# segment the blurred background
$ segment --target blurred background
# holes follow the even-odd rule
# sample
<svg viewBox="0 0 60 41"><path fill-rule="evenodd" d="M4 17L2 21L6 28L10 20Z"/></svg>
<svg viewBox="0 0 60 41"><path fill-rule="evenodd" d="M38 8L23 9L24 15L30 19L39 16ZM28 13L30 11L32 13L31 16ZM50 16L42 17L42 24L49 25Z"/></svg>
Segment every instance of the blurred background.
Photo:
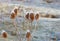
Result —
<svg viewBox="0 0 60 41"><path fill-rule="evenodd" d="M20 4L28 5L37 6L49 7L54 8L60 9L60 5L58 4L60 4L60 0L0 0L0 3L5 3L3 2L7 3Z"/></svg>
<svg viewBox="0 0 60 41"><path fill-rule="evenodd" d="M15 27L17 27L19 32L21 32L21 37L20 35L16 36L15 34L15 36L11 35L12 31L16 31L15 30L12 20L10 18L10 14L12 10L14 7L15 6L21 6L19 7L26 9L24 8L29 8L29 6L33 7L34 10L37 11L39 10L40 12L44 13L44 14L48 12L50 14L59 14L60 16L60 0L0 0L0 33L1 35L1 30L4 30L8 32L8 36L9 36L7 39L7 41L19 41L20 36L22 39L22 41L26 41L25 36L27 28L28 27L30 26L32 28L31 33L33 37L31 41L53 41L51 40L50 39L51 33L54 32L60 32L60 18L40 18L40 20L38 20L38 24L36 25L38 28L35 32L35 29L34 31L36 22L35 20L32 24L32 26L23 18L17 17L17 20L14 20L17 22L17 26ZM5 39L0 37L0 41L5 41ZM22 17L24 14L22 10L22 12ZM19 14L21 13L20 11ZM22 6L23 5L25 6ZM28 7L25 7L26 6ZM35 7L36 7L36 8L35 9ZM38 7L40 8L37 8ZM19 37L18 38L18 36L19 36Z"/></svg>

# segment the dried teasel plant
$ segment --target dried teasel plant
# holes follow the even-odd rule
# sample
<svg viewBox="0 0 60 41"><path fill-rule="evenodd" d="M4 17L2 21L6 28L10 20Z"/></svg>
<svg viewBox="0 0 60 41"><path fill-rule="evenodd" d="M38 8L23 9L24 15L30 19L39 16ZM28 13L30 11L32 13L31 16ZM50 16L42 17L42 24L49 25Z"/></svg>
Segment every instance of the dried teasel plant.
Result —
<svg viewBox="0 0 60 41"><path fill-rule="evenodd" d="M14 25L16 29L16 33L17 33L17 29L16 25L17 25L15 21L16 18L18 13L19 7L13 7L15 8L11 11L10 20L11 18L13 22L13 26Z"/></svg>
<svg viewBox="0 0 60 41"><path fill-rule="evenodd" d="M41 14L37 13L35 15L36 24L35 25L35 30L37 30L38 26L37 28L39 17L40 19L40 15Z"/></svg>
<svg viewBox="0 0 60 41"><path fill-rule="evenodd" d="M7 38L8 37L8 33L4 30L2 30L1 34L3 38Z"/></svg>
<svg viewBox="0 0 60 41"><path fill-rule="evenodd" d="M39 13L38 12L35 16L35 19L38 20L40 16L39 17Z"/></svg>
<svg viewBox="0 0 60 41"><path fill-rule="evenodd" d="M26 37L27 41L31 41L31 35L30 30L27 30Z"/></svg>
<svg viewBox="0 0 60 41"><path fill-rule="evenodd" d="M30 17L31 23L34 19L34 13L30 13Z"/></svg>

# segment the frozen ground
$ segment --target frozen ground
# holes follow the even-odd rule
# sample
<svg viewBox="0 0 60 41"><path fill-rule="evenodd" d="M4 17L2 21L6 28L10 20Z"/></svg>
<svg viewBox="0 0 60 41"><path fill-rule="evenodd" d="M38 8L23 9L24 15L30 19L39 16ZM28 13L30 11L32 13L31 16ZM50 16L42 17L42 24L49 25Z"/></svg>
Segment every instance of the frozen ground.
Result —
<svg viewBox="0 0 60 41"><path fill-rule="evenodd" d="M7 41L19 41L20 37L22 38L22 41L26 41L26 39L25 39L25 35L28 26L29 27L30 26L32 29L31 28L32 40L31 41L50 41L50 34L53 30L54 32L59 32L60 31L60 19L51 19L50 17L48 20L47 18L40 18L40 20L38 21L37 27L38 29L35 31L35 24L36 24L36 21L35 21L32 23L33 25L32 26L28 22L26 22L26 20L24 18L21 18L21 17L17 17L17 20L15 20L17 24L17 26L16 27L18 28L18 32L22 33L20 35L13 36L11 35L11 31L15 31L15 29L11 19L10 19L10 13L12 9L14 8L15 5L12 5L10 4L10 5L6 4L5 5L2 4L0 8L0 32L1 30L6 30L8 32L8 38L7 39L4 39L2 37L0 37L0 41L6 41L7 40ZM34 10L36 9L37 10L41 12L44 12L45 13L48 12L48 9L47 8L40 8L39 10L37 7L36 8L35 7L33 8ZM50 13L54 13L54 12L51 12L51 10L59 13L58 14L60 13L59 11L60 11L60 10L52 9L50 7L49 10L50 10ZM22 7L24 8L25 6L21 6ZM24 15L24 13L22 15ZM20 12L19 13L20 14ZM20 6L20 5L19 5ZM28 6L27 6L28 7ZM35 8L35 9L34 9ZM41 9L41 10L40 9ZM47 10L46 10L47 9ZM44 11L45 11L45 12ZM56 13L55 13L56 14ZM7 26L8 25L8 26ZM21 36L20 36L21 35ZM19 36L19 37L18 37Z"/></svg>
<svg viewBox="0 0 60 41"><path fill-rule="evenodd" d="M31 33L32 33L32 41L52 41L50 40L50 34L51 32L59 32L60 31L60 19L51 19L49 18L48 20L47 18L40 18L40 20L38 21L38 24L37 27L38 29L35 31L35 24L37 23L34 21L32 26L28 22L26 22L26 20L24 18L17 17L17 20L15 20L17 23L18 32L20 32L21 33L21 36L20 35L13 36L11 35L11 31L15 31L15 29L11 19L10 19L10 13L11 11L14 8L15 5L11 5L15 3L16 4L16 3L19 4L19 6L23 4L23 5L27 5L27 7L31 5L32 6L33 5L33 8L35 8L37 11L44 12L44 13L47 13L49 11L49 13L53 13L53 14L60 14L60 6L59 5L60 3L51 3L51 4L48 4L47 3L46 4L43 1L42 4L39 3L39 1L36 1L34 2L33 1L31 3L27 3L25 2L23 3L23 2L9 1L9 2L7 2L6 0L5 1L3 0L2 1L0 0L1 3L4 2L5 4L4 5L3 4L2 5L0 4L0 32L1 30L6 30L8 32L8 38L7 39L3 39L2 37L0 37L0 41L19 41L20 36L22 38L22 41L27 41L25 40L25 32L26 32L27 27L29 27L30 26L32 29L31 29ZM37 6L36 8L34 6ZM5 2L7 2L6 4ZM9 3L9 5L7 3ZM39 8L37 8L38 6ZM28 25L26 25L28 23ZM37 2L35 3L35 2ZM48 9L48 8L50 8ZM34 5L35 4L35 5ZM53 5L54 5L54 6ZM37 9L36 8L37 8ZM39 9L40 8L40 9ZM37 10L38 9L38 10ZM1 34L1 33L0 33ZM19 36L19 37L18 37Z"/></svg>
<svg viewBox="0 0 60 41"><path fill-rule="evenodd" d="M58 9L60 9L60 0L52 0L52 3L46 3L46 1L44 0L45 1L41 0L35 0L25 1L13 0L1 0L3 1L0 0L0 3L8 3L12 4L10 3L17 4L22 4L30 6L34 6L43 7L48 7Z"/></svg>

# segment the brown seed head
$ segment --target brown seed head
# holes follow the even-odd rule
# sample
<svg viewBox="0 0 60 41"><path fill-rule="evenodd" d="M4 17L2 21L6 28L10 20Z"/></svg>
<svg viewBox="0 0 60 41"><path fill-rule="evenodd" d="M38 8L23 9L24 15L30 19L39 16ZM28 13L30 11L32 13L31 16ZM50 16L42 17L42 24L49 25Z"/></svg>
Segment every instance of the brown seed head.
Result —
<svg viewBox="0 0 60 41"><path fill-rule="evenodd" d="M20 7L16 7L16 5L13 10L17 16L18 11Z"/></svg>
<svg viewBox="0 0 60 41"><path fill-rule="evenodd" d="M35 17L36 20L40 19L39 18L39 14L36 14Z"/></svg>
<svg viewBox="0 0 60 41"><path fill-rule="evenodd" d="M2 35L3 38L7 38L7 33L5 32L3 32Z"/></svg>
<svg viewBox="0 0 60 41"><path fill-rule="evenodd" d="M31 35L29 31L28 33L27 31L26 38L30 38Z"/></svg>
<svg viewBox="0 0 60 41"><path fill-rule="evenodd" d="M29 19L29 13L27 13L25 17L27 18L25 19Z"/></svg>
<svg viewBox="0 0 60 41"><path fill-rule="evenodd" d="M15 14L17 15L18 11L18 9L14 9Z"/></svg>
<svg viewBox="0 0 60 41"><path fill-rule="evenodd" d="M34 13L30 13L30 18L32 22L34 19Z"/></svg>
<svg viewBox="0 0 60 41"><path fill-rule="evenodd" d="M16 17L15 12L14 14L12 11L11 16L10 18L13 19Z"/></svg>

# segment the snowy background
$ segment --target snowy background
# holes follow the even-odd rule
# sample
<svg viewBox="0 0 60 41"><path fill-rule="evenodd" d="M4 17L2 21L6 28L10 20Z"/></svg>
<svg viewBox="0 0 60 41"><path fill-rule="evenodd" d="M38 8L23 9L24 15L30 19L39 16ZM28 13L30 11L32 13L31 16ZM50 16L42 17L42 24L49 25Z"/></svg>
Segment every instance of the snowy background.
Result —
<svg viewBox="0 0 60 41"><path fill-rule="evenodd" d="M26 7L31 6L34 8L35 7L33 6L38 7L41 9L36 8L39 10L41 11L39 12L45 12L43 13L48 12L49 9L50 13L59 14L60 14L60 2L59 4L60 0L52 0L52 3L48 3L44 0L45 1L41 0L33 0L25 1L27 0L22 1L18 0L0 0L0 31L2 30L6 30L8 33L8 37L9 38L5 39L1 37L0 36L0 41L19 41L20 37L22 38L22 41L26 41L25 37L25 33L27 29L27 27L31 26L30 27L32 28L31 32L32 36L32 40L30 41L51 41L50 38L51 32L60 32L60 19L52 19L48 18L50 19L46 18L40 18L40 20L38 22L37 27L38 29L36 31L34 30L35 28L36 21L32 23L33 25L32 26L27 22L26 21L24 18L17 17L17 20L14 20L17 22L17 26L18 30L21 34L21 36L19 35L13 36L11 35L11 31L15 31L15 29L11 19L10 18L10 14L9 14L14 7L15 6L17 6L14 4L19 4L19 7L21 5L28 6ZM3 3L3 4L2 5L2 3ZM27 23L28 23L28 24L27 25ZM8 25L8 26L7 27L7 25ZM23 25L24 25L24 26L23 27ZM1 34L2 33L0 33L0 34ZM18 36L19 36L19 37L18 38Z"/></svg>

